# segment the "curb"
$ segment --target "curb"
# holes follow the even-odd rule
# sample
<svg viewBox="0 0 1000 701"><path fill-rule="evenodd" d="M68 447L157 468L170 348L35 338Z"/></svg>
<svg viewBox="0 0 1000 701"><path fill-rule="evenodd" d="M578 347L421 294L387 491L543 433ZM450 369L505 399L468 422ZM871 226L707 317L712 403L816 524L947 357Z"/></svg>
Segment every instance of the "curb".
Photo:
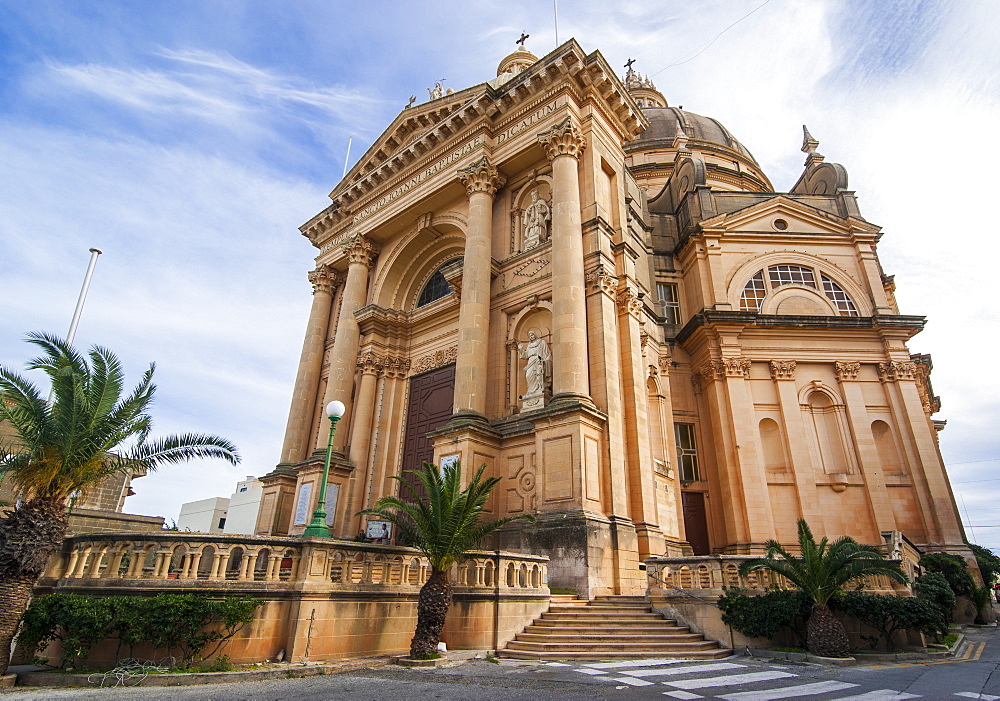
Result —
<svg viewBox="0 0 1000 701"><path fill-rule="evenodd" d="M166 687L258 681L316 676L354 671L360 669L372 669L384 667L390 662L387 658L370 658L336 663L309 665L290 663L282 668L229 672L165 674L150 674L144 677L137 686L150 687ZM56 672L28 672L10 676L16 677L18 686L35 687L98 687L88 682L88 674L57 673ZM4 678L0 678L0 687L2 683Z"/></svg>
<svg viewBox="0 0 1000 701"><path fill-rule="evenodd" d="M847 666L862 665L866 663L891 663L926 660L936 660L954 656L965 639L965 635L959 634L959 638L950 649L933 652L910 652L865 654L857 657L839 658L820 657L806 653L782 652L763 649L755 649L740 655L758 658L775 659L798 662L808 662L831 666Z"/></svg>
<svg viewBox="0 0 1000 701"><path fill-rule="evenodd" d="M0 675L0 688L5 688L14 687L18 679L18 675L13 673L8 674Z"/></svg>

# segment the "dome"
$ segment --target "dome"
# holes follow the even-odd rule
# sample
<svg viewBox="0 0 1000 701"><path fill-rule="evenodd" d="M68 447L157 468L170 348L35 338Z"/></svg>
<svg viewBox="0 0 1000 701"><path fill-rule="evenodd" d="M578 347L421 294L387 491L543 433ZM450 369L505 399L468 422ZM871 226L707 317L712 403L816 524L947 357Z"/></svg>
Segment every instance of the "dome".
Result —
<svg viewBox="0 0 1000 701"><path fill-rule="evenodd" d="M536 56L521 45L513 52L504 58L500 63L497 70L498 77L505 73L516 74L526 69L539 60Z"/></svg>
<svg viewBox="0 0 1000 701"><path fill-rule="evenodd" d="M626 144L626 153L657 148L671 147L678 132L678 123L682 124L684 132L689 139L714 143L735 151L757 163L751 153L721 124L717 120L673 107L643 108L643 113L651 124L641 135Z"/></svg>

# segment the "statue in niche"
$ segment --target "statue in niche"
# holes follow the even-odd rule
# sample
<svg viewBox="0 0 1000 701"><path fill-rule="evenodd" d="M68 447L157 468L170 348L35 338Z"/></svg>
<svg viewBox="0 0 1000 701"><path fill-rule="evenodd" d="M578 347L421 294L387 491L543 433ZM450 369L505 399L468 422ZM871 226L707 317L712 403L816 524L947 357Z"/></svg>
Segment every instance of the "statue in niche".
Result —
<svg viewBox="0 0 1000 701"><path fill-rule="evenodd" d="M532 410L544 407L546 390L551 382L552 366L552 356L547 342L538 336L533 329L528 334L528 344L518 343L519 357L526 359L525 374L527 386L527 392L521 396L522 404L522 410Z"/></svg>
<svg viewBox="0 0 1000 701"><path fill-rule="evenodd" d="M525 210L523 217L524 243L524 250L528 250L548 240L548 224L551 219L551 210L544 199L539 198L538 191L536 190L531 192L531 202Z"/></svg>

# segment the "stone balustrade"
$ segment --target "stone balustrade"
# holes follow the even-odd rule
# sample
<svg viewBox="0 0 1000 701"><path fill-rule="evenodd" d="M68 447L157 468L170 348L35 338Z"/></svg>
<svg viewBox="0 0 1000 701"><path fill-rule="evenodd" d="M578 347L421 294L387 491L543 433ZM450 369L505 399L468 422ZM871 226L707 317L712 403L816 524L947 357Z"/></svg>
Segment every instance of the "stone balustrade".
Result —
<svg viewBox="0 0 1000 701"><path fill-rule="evenodd" d="M416 549L329 539L220 535L166 531L152 534L90 534L66 538L61 556L52 560L44 577L58 586L96 586L112 580L127 580L129 586L145 588L174 587L195 582L267 583L268 588L297 586L306 582L335 589L355 587L398 587L419 589L431 574L428 562ZM451 569L451 582L460 589L516 590L547 594L547 558L502 552L474 551Z"/></svg>
<svg viewBox="0 0 1000 701"><path fill-rule="evenodd" d="M705 556L675 557L666 558L656 557L645 559L650 595L666 598L676 598L687 596L676 589L690 592L699 597L711 599L723 594L723 588L738 588L754 591L795 588L787 579L771 571L756 571L743 576L738 572L742 563L757 557L738 555L709 555ZM865 578L864 588L866 592L888 594L899 593L901 585L896 584L883 575ZM855 585L850 583L843 588L850 589Z"/></svg>

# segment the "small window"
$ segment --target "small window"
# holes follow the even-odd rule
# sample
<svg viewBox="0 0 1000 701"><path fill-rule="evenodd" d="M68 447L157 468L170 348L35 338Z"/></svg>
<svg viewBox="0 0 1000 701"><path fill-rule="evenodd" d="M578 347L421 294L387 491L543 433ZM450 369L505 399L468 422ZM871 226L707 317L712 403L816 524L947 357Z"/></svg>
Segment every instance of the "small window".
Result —
<svg viewBox="0 0 1000 701"><path fill-rule="evenodd" d="M676 325L680 323L680 312L677 291L677 285L672 283L657 283L656 287L658 298L658 304L661 316L665 317L665 323Z"/></svg>
<svg viewBox="0 0 1000 701"><path fill-rule="evenodd" d="M446 296L451 293L451 289L443 275L442 269L460 259L453 259L443 265L431 275L420 294L416 306L419 308Z"/></svg>
<svg viewBox="0 0 1000 701"><path fill-rule="evenodd" d="M844 290L835 282L824 275L821 276L824 291L827 297L833 302L841 316L859 316L859 312L853 302Z"/></svg>
<svg viewBox="0 0 1000 701"><path fill-rule="evenodd" d="M226 519L227 518L223 517L219 519L218 526L219 529L224 529L226 523Z"/></svg>
<svg viewBox="0 0 1000 701"><path fill-rule="evenodd" d="M759 312L763 301L767 293L763 277L763 271L758 271L747 283L741 296L740 305L740 311Z"/></svg>
<svg viewBox="0 0 1000 701"><path fill-rule="evenodd" d="M769 277L772 287L776 287L787 284L797 284L817 288L813 270L805 267L792 265L777 265L768 268Z"/></svg>
<svg viewBox="0 0 1000 701"><path fill-rule="evenodd" d="M680 478L682 482L695 482L700 480L698 465L698 458L694 424L674 423Z"/></svg>
<svg viewBox="0 0 1000 701"><path fill-rule="evenodd" d="M249 491L247 490L249 489L245 486L238 491L243 492Z"/></svg>

